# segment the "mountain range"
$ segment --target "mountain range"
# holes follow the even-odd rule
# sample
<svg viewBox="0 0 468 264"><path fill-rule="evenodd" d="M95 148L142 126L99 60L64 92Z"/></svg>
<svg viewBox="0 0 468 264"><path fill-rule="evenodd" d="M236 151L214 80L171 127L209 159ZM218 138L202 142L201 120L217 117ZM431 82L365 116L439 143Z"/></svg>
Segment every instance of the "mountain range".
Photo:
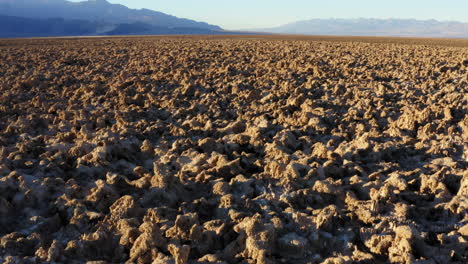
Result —
<svg viewBox="0 0 468 264"><path fill-rule="evenodd" d="M160 12L147 9L131 9L123 5L110 3L105 0L90 0L78 2L72 2L65 0L0 0L0 37L21 37L72 36L115 35L144 35L177 34L258 34L262 32L266 34L272 33L287 34L322 35L365 36L435 37L456 38L468 38L468 23L449 21L402 19L369 19L365 18L353 19L314 19L295 22L277 27L251 30L252 33L227 31L218 26L202 22L177 17Z"/></svg>
<svg viewBox="0 0 468 264"><path fill-rule="evenodd" d="M226 34L219 26L177 17L160 12L147 9L131 9L122 5L109 3L105 0L91 0L79 2L72 2L64 0L0 0L0 37L60 36L101 35L112 35L179 34Z"/></svg>
<svg viewBox="0 0 468 264"><path fill-rule="evenodd" d="M468 23L452 21L423 20L407 19L377 19L360 18L356 19L315 19L300 21L273 28L261 29L255 29L254 31L288 34L321 35L365 36L384 36L407 37L433 37L456 38L468 38Z"/></svg>

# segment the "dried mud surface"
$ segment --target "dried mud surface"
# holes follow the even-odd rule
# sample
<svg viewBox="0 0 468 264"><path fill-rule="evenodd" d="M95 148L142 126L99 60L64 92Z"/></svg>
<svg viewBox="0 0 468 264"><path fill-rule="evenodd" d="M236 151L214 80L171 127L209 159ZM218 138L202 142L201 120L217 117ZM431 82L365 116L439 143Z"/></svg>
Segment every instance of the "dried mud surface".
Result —
<svg viewBox="0 0 468 264"><path fill-rule="evenodd" d="M83 39L0 40L0 263L298 263L468 263L468 116L468 46L427 40L337 39L302 39L270 37L196 37Z"/></svg>

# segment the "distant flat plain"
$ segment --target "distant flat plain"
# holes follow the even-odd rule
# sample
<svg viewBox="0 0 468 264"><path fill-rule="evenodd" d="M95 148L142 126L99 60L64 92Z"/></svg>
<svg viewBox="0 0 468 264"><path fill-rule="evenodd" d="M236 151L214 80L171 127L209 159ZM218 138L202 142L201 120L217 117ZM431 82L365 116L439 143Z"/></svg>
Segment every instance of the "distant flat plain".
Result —
<svg viewBox="0 0 468 264"><path fill-rule="evenodd" d="M452 47L468 47L468 39L460 38L455 38L451 39L447 38L420 38L398 37L383 37L361 36L325 36L293 35L274 34L264 35L261 34L257 35L154 35L132 36L90 36L68 37L47 37L27 38L5 39L0 39L0 46L13 46L19 44L26 44L30 45L37 40L47 40L37 43L43 45L48 43L47 41L72 40L77 39L123 39L127 38L132 39L138 38L143 39L159 38L176 39L211 39L264 40L287 40L310 41L321 41L344 42L378 43L410 44L411 45L432 45Z"/></svg>

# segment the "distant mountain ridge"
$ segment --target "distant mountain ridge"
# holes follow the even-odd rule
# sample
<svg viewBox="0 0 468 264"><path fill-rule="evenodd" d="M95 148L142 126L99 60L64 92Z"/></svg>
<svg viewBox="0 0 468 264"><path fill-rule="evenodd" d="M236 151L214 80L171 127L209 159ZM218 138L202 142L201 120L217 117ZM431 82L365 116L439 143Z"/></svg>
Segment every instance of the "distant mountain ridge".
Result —
<svg viewBox="0 0 468 264"><path fill-rule="evenodd" d="M89 35L104 34L105 32L113 30L116 26L106 23L93 22L82 20L65 20L62 18L52 18L44 19L26 18L0 15L0 37L28 37L35 36L33 37L62 36L76 36Z"/></svg>
<svg viewBox="0 0 468 264"><path fill-rule="evenodd" d="M0 37L23 37L46 36L70 36L93 35L114 35L177 34L224 34L223 30L218 26L192 20L177 17L148 9L131 9L122 5L109 3L105 0L91 0L80 2L72 2L64 0L0 0Z"/></svg>
<svg viewBox="0 0 468 264"><path fill-rule="evenodd" d="M224 31L221 27L202 22L177 17L160 12L147 9L131 9L123 5L110 3L106 0L90 0L79 2L72 2L65 0L0 0L0 37L67 36L98 35L137 35L170 34L250 34L245 31L241 32ZM361 18L357 19L315 19L300 21L272 28L260 29L253 29L251 34L264 32L269 33L317 35L372 36L427 37L463 38L468 38L468 23L449 21L402 19L376 19Z"/></svg>
<svg viewBox="0 0 468 264"><path fill-rule="evenodd" d="M198 28L214 30L223 30L218 26L177 17L160 12L147 9L131 9L123 5L110 3L105 0L91 0L79 2L72 2L64 0L0 0L0 14L4 15L31 18L53 18L74 19L94 21L103 21L118 24L139 22L161 27L179 27Z"/></svg>
<svg viewBox="0 0 468 264"><path fill-rule="evenodd" d="M35 37L81 36L112 35L165 35L182 34L186 35L197 34L236 34L236 32L216 31L208 29L183 27L161 27L137 22L133 23L115 24L104 22L95 22L84 20L66 20L62 18L28 18L0 15L0 38Z"/></svg>
<svg viewBox="0 0 468 264"><path fill-rule="evenodd" d="M387 36L410 37L435 37L458 38L468 38L468 23L453 21L422 20L408 19L383 19L360 18L356 19L315 19L300 21L273 28L259 29L255 29L255 31L289 34L322 35L367 36Z"/></svg>

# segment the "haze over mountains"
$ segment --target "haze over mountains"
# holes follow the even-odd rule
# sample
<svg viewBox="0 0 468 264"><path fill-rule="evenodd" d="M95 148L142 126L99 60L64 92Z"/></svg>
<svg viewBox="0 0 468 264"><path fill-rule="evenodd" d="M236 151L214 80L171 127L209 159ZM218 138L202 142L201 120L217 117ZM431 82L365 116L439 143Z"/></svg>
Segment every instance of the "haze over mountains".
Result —
<svg viewBox="0 0 468 264"><path fill-rule="evenodd" d="M159 12L146 9L131 9L119 4L112 4L105 0L90 0L82 2L71 2L64 0L0 0L0 21L2 25L0 29L0 37L43 36L97 35L111 35L120 34L124 35L139 34L216 34L223 33L219 26L177 17Z"/></svg>
<svg viewBox="0 0 468 264"><path fill-rule="evenodd" d="M464 23L453 21L422 20L406 19L373 19L359 18L357 19L314 19L296 22L273 28L261 29L253 30L256 31L289 34L324 35L364 36L388 36L411 37L434 37L457 38L468 38L468 23Z"/></svg>
<svg viewBox="0 0 468 264"><path fill-rule="evenodd" d="M110 3L105 0L91 0L80 2L72 2L64 0L0 0L0 37L66 36L101 35L142 35L175 34L235 34L240 32L224 31L220 26L177 17L160 12L147 9L131 9L123 5ZM468 38L468 23L464 23L452 21L444 22L433 20L396 19L315 19L300 21L273 28L251 30L255 32L291 34L322 35L373 36L439 37L454 38Z"/></svg>

